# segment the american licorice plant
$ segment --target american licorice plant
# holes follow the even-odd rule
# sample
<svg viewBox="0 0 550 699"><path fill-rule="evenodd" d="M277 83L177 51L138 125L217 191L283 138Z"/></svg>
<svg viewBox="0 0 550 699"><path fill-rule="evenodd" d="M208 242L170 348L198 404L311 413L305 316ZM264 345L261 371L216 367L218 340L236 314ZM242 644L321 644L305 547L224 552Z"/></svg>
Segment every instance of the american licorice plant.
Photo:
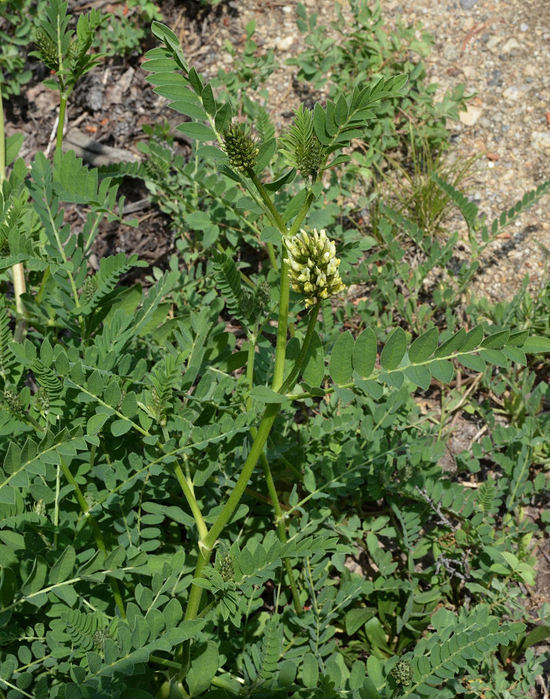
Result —
<svg viewBox="0 0 550 699"><path fill-rule="evenodd" d="M0 471L0 693L7 697L211 697L244 696L348 697L450 696L500 649L520 640L524 626L507 618L489 593L493 579L516 580L523 569L477 576L468 606L457 613L459 553L454 559L437 533L462 522L462 551L499 560L501 542L492 538L493 496L485 495L486 519L480 524L475 500L452 483L444 487L438 464L440 442L410 399L416 389L451 381L456 363L478 369L526 362L525 351L545 349L525 331L482 325L452 333L431 328L413 340L400 326L389 332L381 348L374 328L366 327L355 337L335 321L335 310L345 297L345 265L327 231L307 223L311 206L323 196L327 171L346 164L345 150L372 116L372 106L406 90L406 75L372 82L311 111L300 107L290 128L280 139L258 137L187 63L171 29L154 22L153 33L164 45L149 52L144 66L154 89L189 119L178 128L196 142L192 160L197 172L210 173L211 206L223 206L249 223L259 265L247 274L241 242L234 232L203 238L196 269L173 258L166 272L155 270L146 288L117 283L139 260L120 254L103 259L93 274L87 260L102 219L119 219L118 176L104 177L58 147L52 162L39 152L28 169L16 153L21 141L9 140L0 203L1 268L5 289L14 264L24 264L27 285L16 310L7 294L0 308L0 354L2 467ZM370 580L351 571L345 561L365 544L377 572ZM86 207L82 228L73 231L63 217L66 204ZM368 502L387 501L377 519L363 514L359 494ZM382 544L391 540L402 546L403 571ZM27 336L14 342L13 328L18 312ZM60 4L50 26L67 27ZM337 505L346 495L349 513L340 514ZM133 176L144 176L148 163L134 167ZM59 50L74 51L68 41Z"/></svg>

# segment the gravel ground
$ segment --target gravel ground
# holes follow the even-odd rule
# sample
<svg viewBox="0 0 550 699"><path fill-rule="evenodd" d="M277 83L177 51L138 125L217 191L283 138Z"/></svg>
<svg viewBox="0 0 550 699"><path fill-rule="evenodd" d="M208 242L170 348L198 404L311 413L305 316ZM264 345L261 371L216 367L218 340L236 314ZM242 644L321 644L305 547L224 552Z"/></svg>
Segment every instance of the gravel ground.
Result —
<svg viewBox="0 0 550 699"><path fill-rule="evenodd" d="M455 145L454 158L478 157L468 182L468 193L490 221L550 176L549 160L550 148L550 1L542 0L386 0L382 2L383 13L390 27L397 19L408 25L419 23L436 38L433 50L425 62L429 79L440 84L438 96L459 83L465 83L467 94L475 94L459 122L449 122ZM272 47L281 66L268 81L270 109L279 128L287 124L286 114L300 103L293 85L294 67L284 65L284 60L303 50L303 39L295 25L296 1L244 0L230 5L238 6L238 15L207 29L208 41L199 46L193 25L181 28L180 35L205 72L213 75L219 64L223 41L227 39L238 46L244 40L244 27L251 19L256 22L255 38L262 52ZM547 276L548 251L550 247L550 221L547 195L502 233L485 255L482 270L472 285L472 291L493 301L510 299L519 288L525 275L529 275L531 289L536 290ZM336 17L334 0L302 0L307 9L319 13L319 23L327 24ZM458 218L454 217L448 223L463 230ZM230 64L230 58L222 52L221 62ZM347 2L341 0L340 4L346 12Z"/></svg>

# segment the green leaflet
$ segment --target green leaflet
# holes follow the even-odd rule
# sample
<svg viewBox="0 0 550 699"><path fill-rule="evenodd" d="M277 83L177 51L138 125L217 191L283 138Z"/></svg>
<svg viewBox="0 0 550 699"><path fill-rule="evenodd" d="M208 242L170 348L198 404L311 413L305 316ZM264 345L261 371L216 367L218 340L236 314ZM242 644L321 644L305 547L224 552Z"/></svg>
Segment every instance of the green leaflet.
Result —
<svg viewBox="0 0 550 699"><path fill-rule="evenodd" d="M350 381L353 369L352 362L352 358L354 346L353 336L347 331L339 335L332 349L329 364L329 373L334 382L338 384L344 384Z"/></svg>

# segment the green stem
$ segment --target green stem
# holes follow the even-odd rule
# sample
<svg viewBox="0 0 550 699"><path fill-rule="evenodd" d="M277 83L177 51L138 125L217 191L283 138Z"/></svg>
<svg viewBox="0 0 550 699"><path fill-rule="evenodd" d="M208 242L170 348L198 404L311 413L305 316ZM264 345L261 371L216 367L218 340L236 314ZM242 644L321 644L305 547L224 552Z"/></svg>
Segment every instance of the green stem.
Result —
<svg viewBox="0 0 550 699"><path fill-rule="evenodd" d="M63 139L63 135L65 118L67 101L69 95L62 91L60 94L60 100L58 122L56 136L56 151L61 151Z"/></svg>
<svg viewBox="0 0 550 699"><path fill-rule="evenodd" d="M39 290L35 297L36 303L40 305L42 302L46 289L46 285L51 273L49 265L44 271L41 282Z"/></svg>
<svg viewBox="0 0 550 699"><path fill-rule="evenodd" d="M269 463L264 449L260 457L263 465L268 490L271 500L275 515L275 520L279 539L283 545L287 542L286 531L279 500ZM248 389L251 390L253 386L254 362L255 347L257 334L257 330L249 336L248 356L246 376ZM295 609L298 614L301 612L301 606L292 568L289 559L285 558L284 561L288 579L292 594ZM250 411L252 405L252 400L249 396L247 400L247 406ZM251 432L253 439L256 438L257 430L252 427Z"/></svg>
<svg viewBox="0 0 550 699"><path fill-rule="evenodd" d="M288 264L283 257L281 264L280 293L275 359L272 386L273 390L278 391L283 382L286 351L289 307L289 298L290 286Z"/></svg>
<svg viewBox="0 0 550 699"><path fill-rule="evenodd" d="M240 501L264 447L276 417L281 406L278 402L267 405L249 453L236 484L216 520L206 536L199 544L199 554L194 577L199 579L203 570L209 561L214 547L221 533L232 517ZM292 388L305 362L313 335L320 305L318 302L311 313L305 338L300 352L293 369L281 387L280 393L284 393ZM192 585L189 597L185 619L195 619L199 610L202 593L202 588L196 585Z"/></svg>
<svg viewBox="0 0 550 699"><path fill-rule="evenodd" d="M256 327L253 332L249 334L249 342L247 358L246 381L249 393L253 387L254 366L255 354L255 349L258 329ZM251 411L252 405L252 400L250 395L247 400L247 409Z"/></svg>
<svg viewBox="0 0 550 699"><path fill-rule="evenodd" d="M172 669L179 670L180 668L180 664L170 660L154 655L149 655L149 661Z"/></svg>
<svg viewBox="0 0 550 699"><path fill-rule="evenodd" d="M282 218L276 208L268 192L258 177L252 170L248 170L248 175L255 186L261 198L283 236L287 236L287 228Z"/></svg>
<svg viewBox="0 0 550 699"><path fill-rule="evenodd" d="M263 465L268 490L271 500L275 515L275 520L279 539L283 545L287 542L286 531L278 496L266 453L264 448L260 457ZM257 335L257 328L254 332L250 334L248 352L246 377L248 390L251 391L253 387L254 363L255 348ZM292 568L289 559L285 559L284 562L296 612L301 613L301 606ZM250 411L252 407L252 400L249 395L247 402L247 407ZM251 431L252 438L255 439L258 431L253 427Z"/></svg>
<svg viewBox="0 0 550 699"><path fill-rule="evenodd" d="M90 522L97 548L105 554L107 554L107 550L105 544L101 531L95 519L91 514L85 497L76 480L61 456L60 457L60 466L67 480L74 488L75 494L84 516ZM126 618L125 608L120 591L117 580L109 575L109 580L114 599L122 618Z"/></svg>
<svg viewBox="0 0 550 699"><path fill-rule="evenodd" d="M310 191L307 196L302 208L296 217L288 233L288 237L293 237L297 233L311 206L314 200L314 194Z"/></svg>
<svg viewBox="0 0 550 699"><path fill-rule="evenodd" d="M311 312L305 337L298 357L290 373L282 385L279 391L280 393L285 394L292 390L297 380L306 360L314 333L315 326L319 312L321 303L319 300L312 309Z"/></svg>
<svg viewBox="0 0 550 699"><path fill-rule="evenodd" d="M208 530L199 506L194 495L192 485L185 476L179 464L176 464L173 469L179 484L190 508L196 524L199 536L199 540L202 540L207 536Z"/></svg>
<svg viewBox="0 0 550 699"><path fill-rule="evenodd" d="M209 562L214 546L219 536L233 515L241 499L253 471L263 450L266 441L280 408L280 403L267 405L261 422L249 453L236 484L216 520L205 538L200 543L199 557L197 563L194 577L199 578L204 568ZM198 613L202 594L202 588L196 585L192 585L185 617L187 619L195 619Z"/></svg>

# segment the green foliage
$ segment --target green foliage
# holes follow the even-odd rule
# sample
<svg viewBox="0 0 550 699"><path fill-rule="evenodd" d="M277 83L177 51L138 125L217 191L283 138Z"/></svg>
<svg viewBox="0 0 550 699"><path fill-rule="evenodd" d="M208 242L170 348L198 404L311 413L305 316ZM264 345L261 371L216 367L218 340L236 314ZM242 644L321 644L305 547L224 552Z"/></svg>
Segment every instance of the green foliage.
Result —
<svg viewBox="0 0 550 699"><path fill-rule="evenodd" d="M69 29L70 17L67 13L67 3L62 0L54 0L48 6L39 27L36 32L34 40L38 49L30 55L36 55L40 59L54 72L56 77L50 84L59 87L60 91L71 89L81 76L90 71L101 59L101 55L92 55L89 50L95 37L95 33L101 26L105 19L98 10L92 9L88 15L80 15L76 27L76 34Z"/></svg>
<svg viewBox="0 0 550 699"><path fill-rule="evenodd" d="M298 109L293 125L279 138L266 110L239 91L219 90L188 65L173 31L156 22L152 32L164 45L146 54L150 83L186 120L177 129L193 141L191 158L173 157L174 137L165 126L149 129L145 162L98 171L58 148L52 162L39 152L28 167L16 157L17 141L9 143L10 176L3 182L0 212L2 300L0 314L0 688L9 697L240 696L371 697L476 695L524 697L542 667L532 647L548 636L548 609L530 618L523 603L526 587L535 584L534 547L544 520L532 521L548 485L547 371L549 286L496 306L474 299L466 310L457 294L494 234L547 191L545 183L487 228L457 188L434 174L433 182L465 215L476 255L454 281L449 271L458 236L428 236L408 211L377 202L377 230L357 229L345 188L357 172L349 161L349 147L377 129L405 98L406 75L385 74L332 94L324 105ZM177 249L164 270L152 269L136 283L127 280L128 271L144 266L134 254L106 256L92 272L91 248L102 221L121 221L120 181L126 174L144 179L154 200L173 218ZM359 303L345 296L322 303L290 291L286 259L298 230L325 227L335 244L344 283L370 286ZM58 63L59 80L73 80L94 63L79 52L93 35L93 16L71 37L63 3L50 7L43 52L53 29L73 64ZM244 129L255 129L255 159L241 173L222 145L241 99ZM24 262L28 282L24 302L25 336L17 343L9 267ZM445 463L447 441L458 418L476 427L468 447ZM352 39L359 44L379 10L352 3L362 30ZM357 58L363 77L372 68L379 33ZM320 269L326 263L305 247L299 264ZM67 212L83 206L83 222L71 227ZM432 294L424 282L437 268L443 272ZM412 247L421 257L416 267L406 256Z"/></svg>
<svg viewBox="0 0 550 699"><path fill-rule="evenodd" d="M105 29L97 37L94 43L98 45L100 53L119 58L129 54L138 52L148 34L150 21L162 19L160 8L151 0L129 0L125 3L114 7L106 22Z"/></svg>
<svg viewBox="0 0 550 699"><path fill-rule="evenodd" d="M429 51L434 39L415 26L405 27L399 23L393 28L385 27L381 2L371 2L367 0L349 0L352 31L349 19L345 17L341 7L337 6L338 18L329 27L318 24L317 12L308 14L303 4L297 5L297 25L304 38L307 49L301 54L287 63L298 66L298 78L309 83L315 89L328 88L331 99L340 94L340 85L360 86L370 82L377 77L387 78L396 74L408 74L407 90L373 107L374 120L363 128L359 136L368 146L368 155L358 160L364 168L372 168L388 153L404 146L408 147L427 143L430 149L436 149L449 140L444 121L448 118L458 119L458 113L465 105L464 86L459 86L445 96L442 101L435 103L433 98L437 88L436 84L426 84L426 73L422 59Z"/></svg>
<svg viewBox="0 0 550 699"><path fill-rule="evenodd" d="M0 87L5 97L20 94L23 87L31 78L31 71L25 68L25 57L23 52L32 40L33 30L33 22L37 14L41 14L47 3L41 1L36 3L29 0L3 0L0 21Z"/></svg>

